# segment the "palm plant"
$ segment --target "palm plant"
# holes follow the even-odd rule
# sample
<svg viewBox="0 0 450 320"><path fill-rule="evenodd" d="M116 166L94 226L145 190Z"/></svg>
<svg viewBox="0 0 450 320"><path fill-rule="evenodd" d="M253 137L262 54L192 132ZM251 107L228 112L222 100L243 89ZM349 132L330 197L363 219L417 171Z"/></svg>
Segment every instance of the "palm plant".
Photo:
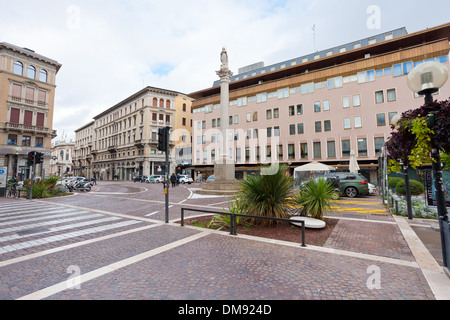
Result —
<svg viewBox="0 0 450 320"><path fill-rule="evenodd" d="M333 202L334 201L333 197L334 187L330 184L324 179L319 179L315 180L312 180L305 184L303 188L293 198L294 202L298 205L302 207L300 211L300 215L305 216L310 216L317 219L323 220L324 213L332 210Z"/></svg>
<svg viewBox="0 0 450 320"><path fill-rule="evenodd" d="M232 201L227 200L229 205L228 212L238 214L244 214L244 215L248 213L248 204L244 201L235 196ZM221 215L215 215L210 222L207 227L215 226L219 226L219 230L220 230L231 225L231 216L223 214ZM237 216L236 219L236 225L240 225L244 223L247 219L245 217Z"/></svg>
<svg viewBox="0 0 450 320"><path fill-rule="evenodd" d="M289 218L288 212L292 191L293 179L286 175L287 166L283 165L278 167L278 170L269 174L262 174L249 177L241 183L241 189L239 193L240 199L245 202L248 207L248 215L279 218ZM278 221L263 219L249 219L252 224L267 226L271 226L281 223Z"/></svg>

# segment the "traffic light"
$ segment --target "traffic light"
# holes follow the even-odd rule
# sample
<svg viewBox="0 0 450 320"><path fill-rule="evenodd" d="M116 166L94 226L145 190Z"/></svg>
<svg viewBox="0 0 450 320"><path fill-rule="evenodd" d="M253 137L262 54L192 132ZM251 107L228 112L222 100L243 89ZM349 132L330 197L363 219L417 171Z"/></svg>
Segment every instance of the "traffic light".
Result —
<svg viewBox="0 0 450 320"><path fill-rule="evenodd" d="M158 129L158 150L160 151L167 152L167 147L169 136L169 127L164 127L166 128L162 128Z"/></svg>
<svg viewBox="0 0 450 320"><path fill-rule="evenodd" d="M44 154L42 153L36 152L35 157L35 164L39 164L44 162Z"/></svg>
<svg viewBox="0 0 450 320"><path fill-rule="evenodd" d="M35 152L29 152L27 158L27 165L29 166L33 166L35 159Z"/></svg>

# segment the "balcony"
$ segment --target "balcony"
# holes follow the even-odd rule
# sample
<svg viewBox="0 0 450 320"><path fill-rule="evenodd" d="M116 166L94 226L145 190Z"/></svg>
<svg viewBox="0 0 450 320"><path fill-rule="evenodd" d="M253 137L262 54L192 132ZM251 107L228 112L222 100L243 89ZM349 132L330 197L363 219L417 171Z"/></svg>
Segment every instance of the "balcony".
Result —
<svg viewBox="0 0 450 320"><path fill-rule="evenodd" d="M22 133L37 133L51 135L55 135L56 131L44 127L21 124L7 122L6 125L6 129L8 130L19 131Z"/></svg>
<svg viewBox="0 0 450 320"><path fill-rule="evenodd" d="M135 140L135 142L134 143L137 148L144 148L145 144L145 141L142 139L138 139L140 140Z"/></svg>
<svg viewBox="0 0 450 320"><path fill-rule="evenodd" d="M23 104L25 105L39 107L44 108L48 108L48 103L39 101L30 100L17 97L9 96L9 101L11 102Z"/></svg>
<svg viewBox="0 0 450 320"><path fill-rule="evenodd" d="M117 152L118 146L116 145L112 145L108 147L108 152L112 153L116 153Z"/></svg>

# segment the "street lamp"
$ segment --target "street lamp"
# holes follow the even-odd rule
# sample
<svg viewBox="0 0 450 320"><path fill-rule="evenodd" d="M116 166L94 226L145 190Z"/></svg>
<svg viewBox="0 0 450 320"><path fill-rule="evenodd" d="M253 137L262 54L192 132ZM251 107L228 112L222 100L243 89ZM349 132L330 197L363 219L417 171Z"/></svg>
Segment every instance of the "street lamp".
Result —
<svg viewBox="0 0 450 320"><path fill-rule="evenodd" d="M412 70L409 74L407 82L408 86L412 91L425 96L425 103L433 103L433 98L432 94L438 92L441 87L445 84L448 79L448 70L443 64L436 62L425 62ZM447 250L446 246L449 242L448 238L450 234L445 234L445 228L448 232L448 217L443 189L442 168L440 156L440 143L435 139L431 139L432 155L433 160L432 165L435 187L437 207L440 224L441 239L444 262L444 266L448 268L447 261ZM440 119L435 119L435 114L430 114L429 117L431 124ZM447 225L443 225L445 221Z"/></svg>

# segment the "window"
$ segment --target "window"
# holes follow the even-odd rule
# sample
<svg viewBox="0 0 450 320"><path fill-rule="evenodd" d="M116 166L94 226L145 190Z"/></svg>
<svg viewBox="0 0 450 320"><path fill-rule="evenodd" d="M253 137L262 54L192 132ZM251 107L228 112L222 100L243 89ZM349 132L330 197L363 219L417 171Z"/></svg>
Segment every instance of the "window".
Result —
<svg viewBox="0 0 450 320"><path fill-rule="evenodd" d="M235 154L236 156L236 162L241 162L241 148L236 148Z"/></svg>
<svg viewBox="0 0 450 320"><path fill-rule="evenodd" d="M321 110L321 103L319 102L315 102L314 105L314 112L320 112Z"/></svg>
<svg viewBox="0 0 450 320"><path fill-rule="evenodd" d="M274 136L280 136L280 130L278 126L276 127L274 127Z"/></svg>
<svg viewBox="0 0 450 320"><path fill-rule="evenodd" d="M35 79L36 73L36 69L35 67L30 65L29 67L28 65L27 72L27 77L31 79Z"/></svg>
<svg viewBox="0 0 450 320"><path fill-rule="evenodd" d="M344 129L351 129L351 118L344 118Z"/></svg>
<svg viewBox="0 0 450 320"><path fill-rule="evenodd" d="M253 112L253 120L254 122L258 121L258 112Z"/></svg>
<svg viewBox="0 0 450 320"><path fill-rule="evenodd" d="M303 105L299 104L301 105L297 105L297 115L302 115L303 113Z"/></svg>
<svg viewBox="0 0 450 320"><path fill-rule="evenodd" d="M13 84L12 98L16 98L12 100L20 100L22 95L22 86L17 84Z"/></svg>
<svg viewBox="0 0 450 320"><path fill-rule="evenodd" d="M295 135L296 133L296 128L294 127L297 127L293 124L292 123L289 127L290 135Z"/></svg>
<svg viewBox="0 0 450 320"><path fill-rule="evenodd" d="M31 111L26 110L24 114L24 124L30 126L32 125L33 117L33 112Z"/></svg>
<svg viewBox="0 0 450 320"><path fill-rule="evenodd" d="M289 106L289 116L294 116L295 114L295 110L294 106Z"/></svg>
<svg viewBox="0 0 450 320"><path fill-rule="evenodd" d="M289 144L288 147L288 159L295 159L295 145L293 144Z"/></svg>
<svg viewBox="0 0 450 320"><path fill-rule="evenodd" d="M240 116L236 115L234 117L234 124L238 124L239 122L239 117Z"/></svg>
<svg viewBox="0 0 450 320"><path fill-rule="evenodd" d="M31 137L29 136L23 136L22 139L22 146L31 146Z"/></svg>
<svg viewBox="0 0 450 320"><path fill-rule="evenodd" d="M350 101L349 97L343 97L343 108L349 108L350 106Z"/></svg>
<svg viewBox="0 0 450 320"><path fill-rule="evenodd" d="M301 143L300 145L301 159L308 159L308 148L307 143Z"/></svg>
<svg viewBox="0 0 450 320"><path fill-rule="evenodd" d="M256 139L258 138L258 129L254 129L253 132L253 138Z"/></svg>
<svg viewBox="0 0 450 320"><path fill-rule="evenodd" d="M389 124L392 125L392 121L393 117L395 117L397 114L397 112L391 112L388 114L389 118Z"/></svg>
<svg viewBox="0 0 450 320"><path fill-rule="evenodd" d="M335 141L328 141L327 144L327 157L330 158L336 158Z"/></svg>
<svg viewBox="0 0 450 320"><path fill-rule="evenodd" d="M393 66L393 76L396 77L403 75L402 68L402 64L397 64Z"/></svg>
<svg viewBox="0 0 450 320"><path fill-rule="evenodd" d="M298 134L304 134L304 125L305 124L301 123L297 125L297 128Z"/></svg>
<svg viewBox="0 0 450 320"><path fill-rule="evenodd" d="M270 109L268 110L266 110L266 119L272 119L272 110Z"/></svg>
<svg viewBox="0 0 450 320"><path fill-rule="evenodd" d="M202 129L206 129L206 121L202 121Z"/></svg>
<svg viewBox="0 0 450 320"><path fill-rule="evenodd" d="M278 145L278 159L283 159L284 156L283 151L283 145Z"/></svg>
<svg viewBox="0 0 450 320"><path fill-rule="evenodd" d="M14 64L14 71L13 69L14 74L22 76L23 74L23 64L21 62L17 61Z"/></svg>
<svg viewBox="0 0 450 320"><path fill-rule="evenodd" d="M358 116L354 118L355 129L356 128L362 128L362 117L360 116Z"/></svg>
<svg viewBox="0 0 450 320"><path fill-rule="evenodd" d="M387 96L388 102L396 101L396 90L394 89L390 89L388 90L387 91Z"/></svg>
<svg viewBox="0 0 450 320"><path fill-rule="evenodd" d="M20 109L15 108L11 108L10 118L10 122L18 124L20 119Z"/></svg>
<svg viewBox="0 0 450 320"><path fill-rule="evenodd" d="M37 113L36 126L39 127L44 127L45 114L43 113Z"/></svg>
<svg viewBox="0 0 450 320"><path fill-rule="evenodd" d="M316 159L320 159L321 157L321 142L314 142L313 147L314 158Z"/></svg>
<svg viewBox="0 0 450 320"><path fill-rule="evenodd" d="M377 104L382 103L384 103L384 95L383 91L379 91L375 92L375 99Z"/></svg>
<svg viewBox="0 0 450 320"><path fill-rule="evenodd" d="M270 148L273 148L269 145L270 146L266 146L266 159L271 159L272 155L272 149Z"/></svg>
<svg viewBox="0 0 450 320"><path fill-rule="evenodd" d="M323 103L323 110L325 111L329 111L330 109L330 101L328 100L324 100Z"/></svg>
<svg viewBox="0 0 450 320"><path fill-rule="evenodd" d="M361 106L360 95L354 95L353 98L353 106L356 107Z"/></svg>
<svg viewBox="0 0 450 320"><path fill-rule="evenodd" d="M413 65L411 61L403 63L403 74L406 75L413 69Z"/></svg>
<svg viewBox="0 0 450 320"><path fill-rule="evenodd" d="M317 121L319 122L315 122L315 132L317 133L322 132L322 128L321 121Z"/></svg>
<svg viewBox="0 0 450 320"><path fill-rule="evenodd" d="M351 150L350 149L350 140L343 140L342 143L342 156L345 157L349 157L350 155Z"/></svg>
<svg viewBox="0 0 450 320"><path fill-rule="evenodd" d="M358 139L358 155L361 156L366 156L368 155L367 150L367 139L363 138L365 139Z"/></svg>
<svg viewBox="0 0 450 320"><path fill-rule="evenodd" d="M381 155L381 149L383 148L384 144L384 138L376 138L374 139L375 143L375 151L376 155Z"/></svg>
<svg viewBox="0 0 450 320"><path fill-rule="evenodd" d="M280 109L276 108L274 110L274 119L280 118L279 117L279 110Z"/></svg>
<svg viewBox="0 0 450 320"><path fill-rule="evenodd" d="M36 147L43 147L43 138L41 137L36 137L35 141L36 145Z"/></svg>
<svg viewBox="0 0 450 320"><path fill-rule="evenodd" d="M270 127L268 128L267 129L267 137L272 137L272 128Z"/></svg>
<svg viewBox="0 0 450 320"><path fill-rule="evenodd" d="M8 137L8 145L17 145L17 135L15 134L9 134Z"/></svg>
<svg viewBox="0 0 450 320"><path fill-rule="evenodd" d="M331 130L331 121L329 120L325 120L324 123L324 131L326 132L330 132Z"/></svg>
<svg viewBox="0 0 450 320"><path fill-rule="evenodd" d="M384 113L382 114L377 114L377 126L385 126L386 124L385 114Z"/></svg>
<svg viewBox="0 0 450 320"><path fill-rule="evenodd" d="M216 119L212 119L212 128L215 128L216 126Z"/></svg>

